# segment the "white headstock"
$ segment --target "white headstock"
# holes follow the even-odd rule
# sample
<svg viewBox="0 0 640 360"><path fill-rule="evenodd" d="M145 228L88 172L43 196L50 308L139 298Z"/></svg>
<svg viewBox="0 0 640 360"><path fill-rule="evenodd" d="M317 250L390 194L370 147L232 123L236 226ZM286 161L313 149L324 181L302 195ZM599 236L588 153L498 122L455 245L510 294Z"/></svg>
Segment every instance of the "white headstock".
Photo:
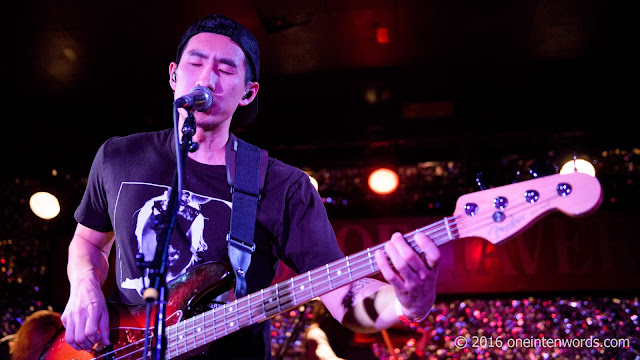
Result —
<svg viewBox="0 0 640 360"><path fill-rule="evenodd" d="M558 210L570 216L578 216L585 215L596 210L602 202L602 189L597 178L583 173L576 173L563 175L557 174L494 188L464 195L458 199L454 213L460 237L478 237L483 238L495 244L507 239L524 230L542 216L552 211Z"/></svg>

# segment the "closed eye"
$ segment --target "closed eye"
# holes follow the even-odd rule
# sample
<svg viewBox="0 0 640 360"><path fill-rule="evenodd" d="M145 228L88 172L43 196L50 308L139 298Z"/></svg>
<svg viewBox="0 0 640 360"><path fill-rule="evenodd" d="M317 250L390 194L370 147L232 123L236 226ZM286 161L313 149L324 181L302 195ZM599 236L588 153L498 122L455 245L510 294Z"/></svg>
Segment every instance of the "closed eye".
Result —
<svg viewBox="0 0 640 360"><path fill-rule="evenodd" d="M221 73L230 75L235 74L237 70L235 66L230 66L226 64L221 64L221 66L218 66L218 71Z"/></svg>

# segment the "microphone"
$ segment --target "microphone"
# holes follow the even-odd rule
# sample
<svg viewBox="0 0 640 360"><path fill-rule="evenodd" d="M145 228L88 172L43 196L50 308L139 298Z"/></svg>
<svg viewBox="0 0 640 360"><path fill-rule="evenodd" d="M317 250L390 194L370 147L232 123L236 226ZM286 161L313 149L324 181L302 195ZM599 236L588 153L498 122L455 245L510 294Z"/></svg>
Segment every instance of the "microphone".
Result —
<svg viewBox="0 0 640 360"><path fill-rule="evenodd" d="M182 96L175 100L174 104L178 107L184 108L188 110L200 111L201 112L205 111L211 107L213 103L213 95L212 91L208 88L203 86L196 86L187 94Z"/></svg>

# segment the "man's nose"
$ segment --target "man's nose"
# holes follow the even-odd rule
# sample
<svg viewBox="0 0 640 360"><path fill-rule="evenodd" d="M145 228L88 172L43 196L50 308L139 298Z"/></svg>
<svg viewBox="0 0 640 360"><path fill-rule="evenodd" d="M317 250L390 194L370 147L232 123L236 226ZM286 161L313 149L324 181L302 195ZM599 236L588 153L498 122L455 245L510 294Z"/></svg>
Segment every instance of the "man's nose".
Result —
<svg viewBox="0 0 640 360"><path fill-rule="evenodd" d="M202 70L198 79L195 85L198 86L202 86L207 87L211 89L215 89L215 85L217 81L218 77L216 73L211 66L205 66Z"/></svg>

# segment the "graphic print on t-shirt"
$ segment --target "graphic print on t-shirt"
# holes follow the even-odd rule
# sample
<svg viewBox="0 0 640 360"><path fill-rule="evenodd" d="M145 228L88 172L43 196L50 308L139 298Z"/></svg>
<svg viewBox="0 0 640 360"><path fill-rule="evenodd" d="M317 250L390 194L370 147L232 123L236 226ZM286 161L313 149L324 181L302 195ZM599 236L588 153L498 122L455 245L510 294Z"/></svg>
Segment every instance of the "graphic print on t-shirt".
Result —
<svg viewBox="0 0 640 360"><path fill-rule="evenodd" d="M118 254L121 258L120 269L116 269L120 290L134 290L140 297L145 287L149 285L149 279L146 271L142 271L135 265L135 254L143 254L145 262L153 260L158 242L157 223L161 215L166 213L171 188L166 186L139 182L125 182L121 184L114 213L114 217L125 233L116 234L118 250ZM167 283L185 273L192 266L202 261L218 260L222 249L226 254L226 244L225 237L229 230L229 222L231 202L216 198L197 194L183 189L180 199L179 207L168 251Z"/></svg>

